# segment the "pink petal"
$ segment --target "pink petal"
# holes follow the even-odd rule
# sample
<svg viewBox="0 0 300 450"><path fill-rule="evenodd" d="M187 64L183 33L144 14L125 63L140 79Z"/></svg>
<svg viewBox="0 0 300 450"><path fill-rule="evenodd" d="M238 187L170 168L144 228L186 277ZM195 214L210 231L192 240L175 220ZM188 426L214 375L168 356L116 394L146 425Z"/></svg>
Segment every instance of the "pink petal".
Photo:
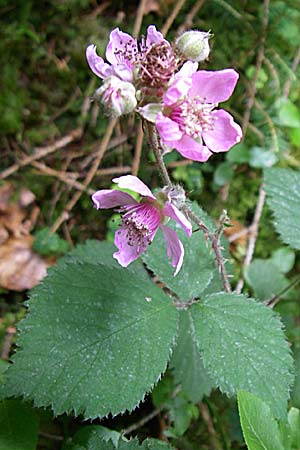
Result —
<svg viewBox="0 0 300 450"><path fill-rule="evenodd" d="M159 43L165 41L165 40L162 33L158 31L154 25L150 25L147 29L146 46L147 48L154 44Z"/></svg>
<svg viewBox="0 0 300 450"><path fill-rule="evenodd" d="M184 254L184 248L175 231L168 227L163 225L159 225L164 235L166 241L167 251L167 256L169 260L171 258L173 268L176 267L174 274L175 277L182 266Z"/></svg>
<svg viewBox="0 0 300 450"><path fill-rule="evenodd" d="M173 143L173 142L181 139L183 135L179 128L179 125L168 117L159 112L157 115L156 120L156 127L159 133L160 137L165 144L168 145L173 146L168 143Z"/></svg>
<svg viewBox="0 0 300 450"><path fill-rule="evenodd" d="M119 187L122 188L131 190L141 195L142 196L151 198L151 199L155 200L156 198L152 193L150 189L138 178L136 176L130 175L127 175L116 178L115 177L112 181L118 184Z"/></svg>
<svg viewBox="0 0 300 450"><path fill-rule="evenodd" d="M198 71L192 75L192 86L188 94L192 97L199 96L203 99L208 103L218 103L227 100L232 94L236 84L239 77L238 73L232 69L227 69L219 71Z"/></svg>
<svg viewBox="0 0 300 450"><path fill-rule="evenodd" d="M192 78L190 77L184 78L180 77L170 86L166 92L163 97L163 101L165 106L171 106L177 103L179 99L180 99L186 95L190 89L192 85Z"/></svg>
<svg viewBox="0 0 300 450"><path fill-rule="evenodd" d="M119 30L119 28L115 28L110 34L109 42L106 49L106 58L110 63L114 65L132 61L130 60L133 53L138 51L137 44L136 40L130 36L130 35Z"/></svg>
<svg viewBox="0 0 300 450"><path fill-rule="evenodd" d="M92 195L92 199L96 208L101 209L113 208L117 206L131 205L137 203L132 196L127 193L121 191L115 190L99 190Z"/></svg>
<svg viewBox="0 0 300 450"><path fill-rule="evenodd" d="M99 77L103 79L107 77L112 74L112 69L110 65L104 62L104 61L101 57L97 55L96 50L96 46L92 44L87 47L86 52L86 57L89 65L92 71Z"/></svg>
<svg viewBox="0 0 300 450"><path fill-rule="evenodd" d="M180 210L175 206L169 202L166 202L166 203L162 211L162 214L173 219L174 220L183 228L188 237L190 237L192 233L192 225Z"/></svg>
<svg viewBox="0 0 300 450"><path fill-rule="evenodd" d="M186 61L181 68L177 73L175 76L175 80L181 77L189 77L196 72L198 67L198 62Z"/></svg>
<svg viewBox="0 0 300 450"><path fill-rule="evenodd" d="M203 162L207 161L212 154L208 148L202 144L197 142L192 138L186 135L184 135L180 141L173 142L173 147L184 157L196 161Z"/></svg>
<svg viewBox="0 0 300 450"><path fill-rule="evenodd" d="M120 64L112 66L112 73L118 77L122 80L128 82L132 82L133 76L133 70L125 64Z"/></svg>
<svg viewBox="0 0 300 450"><path fill-rule="evenodd" d="M232 146L236 144L241 140L242 136L242 131L239 125L235 123L233 118L226 110L220 109L212 112L212 115L217 119L212 130L204 132L202 134L203 139L208 148L214 152L225 152L229 150Z"/></svg>
<svg viewBox="0 0 300 450"><path fill-rule="evenodd" d="M139 242L138 240L129 244L128 243L128 231L126 226L121 226L116 232L114 242L118 249L119 250L112 255L118 261L121 266L126 267L132 262L138 258L142 253L144 253L148 245L146 242Z"/></svg>

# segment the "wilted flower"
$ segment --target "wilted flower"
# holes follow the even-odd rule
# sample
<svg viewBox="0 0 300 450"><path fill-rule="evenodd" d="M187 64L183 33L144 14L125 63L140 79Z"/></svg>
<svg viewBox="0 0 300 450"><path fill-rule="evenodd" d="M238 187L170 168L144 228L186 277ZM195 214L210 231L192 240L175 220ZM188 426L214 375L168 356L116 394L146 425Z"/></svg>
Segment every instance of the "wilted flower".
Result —
<svg viewBox="0 0 300 450"><path fill-rule="evenodd" d="M128 114L134 110L137 104L136 96L136 92L134 86L129 82L122 81L118 77L111 75L105 79L102 85L96 92L94 97L100 100L108 114L114 117L118 117L124 114Z"/></svg>
<svg viewBox="0 0 300 450"><path fill-rule="evenodd" d="M204 32L196 30L191 30L185 32L181 35L175 40L175 44L178 49L183 56L187 59L196 62L204 61L209 55L210 50L208 41L211 36L210 32Z"/></svg>
<svg viewBox="0 0 300 450"><path fill-rule="evenodd" d="M117 190L100 190L93 194L92 199L97 209L102 209L119 207L118 211L121 213L122 221L121 225L115 234L115 244L118 249L113 255L118 261L121 266L125 267L145 252L148 246L153 240L159 227L162 231L166 241L167 251L167 257L172 259L172 266L176 268L174 276L179 272L183 262L184 250L182 244L174 230L164 224L171 218L181 225L187 235L190 236L192 232L192 227L189 221L185 217L171 201L171 196L162 191L155 197L147 186L137 177L131 175L127 175L111 180L116 183L120 188L129 189L137 193L142 197L138 203L130 194Z"/></svg>
<svg viewBox="0 0 300 450"><path fill-rule="evenodd" d="M197 71L189 77L178 77L164 94L162 111L157 114L155 122L162 142L169 147L174 148L183 156L192 160L204 162L215 152L226 152L234 145L239 142L242 136L242 130L229 113L222 109L215 109L219 102L225 101L231 96L239 76L232 68L219 71ZM147 118L147 109L153 107L146 105L142 110L141 114Z"/></svg>
<svg viewBox="0 0 300 450"><path fill-rule="evenodd" d="M140 83L147 83L151 86L159 85L166 82L170 79L177 67L176 57L169 42L163 38L163 34L157 31L155 25L150 25L147 30L146 40L143 37L139 46L136 39L116 28L110 34L109 42L106 49L106 59L110 64L106 63L101 57L96 54L96 45L88 45L86 52L87 60L92 71L98 76L103 79L111 75L118 76L121 80L132 82L136 77Z"/></svg>

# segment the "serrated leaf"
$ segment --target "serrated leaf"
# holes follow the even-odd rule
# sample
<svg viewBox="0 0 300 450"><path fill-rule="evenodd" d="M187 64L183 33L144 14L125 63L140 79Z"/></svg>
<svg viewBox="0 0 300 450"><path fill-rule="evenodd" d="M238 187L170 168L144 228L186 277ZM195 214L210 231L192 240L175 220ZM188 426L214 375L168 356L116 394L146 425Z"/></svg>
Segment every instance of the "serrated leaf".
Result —
<svg viewBox="0 0 300 450"><path fill-rule="evenodd" d="M290 169L273 168L271 169L265 170L265 188L267 195L267 202L274 215L274 225L281 238L285 243L290 245L293 249L300 249L300 173Z"/></svg>
<svg viewBox="0 0 300 450"><path fill-rule="evenodd" d="M245 278L247 282L253 290L257 298L262 301L270 299L274 296L278 294L285 288L289 285L289 282L285 276L281 273L276 265L270 260L255 259L245 270Z"/></svg>
<svg viewBox="0 0 300 450"><path fill-rule="evenodd" d="M278 425L275 420L268 405L259 398L247 392L241 391L238 394L238 405L243 434L249 450L288 450L283 445L281 441Z"/></svg>
<svg viewBox="0 0 300 450"><path fill-rule="evenodd" d="M284 417L286 413L286 406L289 395L289 388L293 380L291 373L293 363L289 348L284 335L279 317L269 308L242 295L220 293L208 296L200 303L192 305L191 312L194 322L196 340L202 355L204 366L212 379L221 390L231 396L239 390L246 390L262 398L271 408L276 417Z"/></svg>
<svg viewBox="0 0 300 450"><path fill-rule="evenodd" d="M214 257L210 249L210 245L201 231L193 232L192 237L187 237L181 228L176 224L167 224L176 231L184 247L185 252L183 265L176 277L173 276L174 270L167 258L162 253L166 243L160 229L153 242L144 255L143 260L148 268L164 283L182 300L188 300L197 297L207 288L213 277L215 266ZM205 223L208 222L210 229L212 226L211 222L205 218ZM207 216L202 210L203 217ZM200 209L198 206L196 214Z"/></svg>
<svg viewBox="0 0 300 450"><path fill-rule="evenodd" d="M205 395L209 395L213 385L203 365L202 359L194 339L193 322L189 311L180 310L178 338L169 364L173 371L176 382L181 384L182 388L186 393L190 401L197 403Z"/></svg>
<svg viewBox="0 0 300 450"><path fill-rule="evenodd" d="M82 450L80 449L89 450L114 450L118 448L118 444L121 437L120 433L116 431L106 428L100 425L92 425L83 427L77 431L71 441L65 443L62 450Z"/></svg>
<svg viewBox="0 0 300 450"><path fill-rule="evenodd" d="M114 414L133 409L158 380L166 367L176 331L178 313L167 296L149 280L139 278L131 271L123 268L74 262L66 263L64 259L57 267L53 269L43 284L34 290L30 303L31 312L20 325L21 333L18 344L21 348L14 358L14 363L8 372L8 380L5 388L7 395L21 395L34 400L36 405L43 406L51 405L55 414L59 414L73 410L77 414L82 413L87 419L106 415L110 412Z"/></svg>
<svg viewBox="0 0 300 450"><path fill-rule="evenodd" d="M0 402L0 450L35 450L36 448L38 437L38 418L32 407L18 400L13 399Z"/></svg>

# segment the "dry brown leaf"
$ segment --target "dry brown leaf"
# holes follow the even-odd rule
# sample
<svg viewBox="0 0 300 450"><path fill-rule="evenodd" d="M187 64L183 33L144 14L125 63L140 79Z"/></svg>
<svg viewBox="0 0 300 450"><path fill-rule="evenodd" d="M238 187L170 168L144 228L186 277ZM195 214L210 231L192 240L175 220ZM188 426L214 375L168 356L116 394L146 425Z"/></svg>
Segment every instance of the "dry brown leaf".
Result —
<svg viewBox="0 0 300 450"><path fill-rule="evenodd" d="M231 227L227 227L224 229L224 233L227 238L228 238L240 232L244 231L246 232L242 236L238 237L233 241L232 241L230 246L234 248L238 245L245 247L247 246L248 235L248 231L246 227L238 221L236 220L230 220Z"/></svg>
<svg viewBox="0 0 300 450"><path fill-rule="evenodd" d="M55 262L41 257L32 250L32 246L34 239L28 231L34 226L40 209L33 205L30 209L26 208L33 203L35 197L31 191L25 188L22 189L17 202L10 202L14 189L11 184L7 183L0 187L0 286L6 289L20 291L30 289L40 282L46 275L48 267Z"/></svg>
<svg viewBox="0 0 300 450"><path fill-rule="evenodd" d="M11 290L20 291L30 289L40 282L45 277L50 264L32 250L33 237L28 235L22 238L9 238L5 243L0 246L0 284L3 288Z"/></svg>

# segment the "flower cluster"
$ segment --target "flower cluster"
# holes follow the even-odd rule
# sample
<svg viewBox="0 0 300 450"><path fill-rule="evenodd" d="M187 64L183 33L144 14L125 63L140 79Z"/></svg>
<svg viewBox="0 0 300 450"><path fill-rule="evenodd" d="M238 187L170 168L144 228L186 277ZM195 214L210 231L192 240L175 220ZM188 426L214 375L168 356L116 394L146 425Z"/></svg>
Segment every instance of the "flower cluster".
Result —
<svg viewBox="0 0 300 450"><path fill-rule="evenodd" d="M103 105L106 112L114 118L135 111L145 120L154 124L164 151L177 150L182 156L195 161L206 162L213 153L225 152L241 140L242 134L241 128L227 111L218 108L219 103L227 100L232 94L238 79L238 74L232 69L216 71L198 70L198 64L209 56L209 43L210 33L192 30L184 33L175 40L174 45L167 41L154 25L149 25L146 36L139 41L116 28L110 34L105 56L106 61L97 54L95 45L88 45L86 52L87 61L92 71L104 81L94 95ZM169 192L163 190L156 198L138 177L128 175L113 180L122 188L128 188L138 193L141 197L140 203L127 193L115 190L102 190L95 193L92 198L97 209L118 207L122 217L122 223L115 236L115 244L118 249L114 256L122 266L126 266L145 252L160 227L164 235L167 246L167 256L171 259L176 275L182 265L184 249L175 232L165 224L171 217L182 226L189 237L191 233L191 225L175 205Z"/></svg>

